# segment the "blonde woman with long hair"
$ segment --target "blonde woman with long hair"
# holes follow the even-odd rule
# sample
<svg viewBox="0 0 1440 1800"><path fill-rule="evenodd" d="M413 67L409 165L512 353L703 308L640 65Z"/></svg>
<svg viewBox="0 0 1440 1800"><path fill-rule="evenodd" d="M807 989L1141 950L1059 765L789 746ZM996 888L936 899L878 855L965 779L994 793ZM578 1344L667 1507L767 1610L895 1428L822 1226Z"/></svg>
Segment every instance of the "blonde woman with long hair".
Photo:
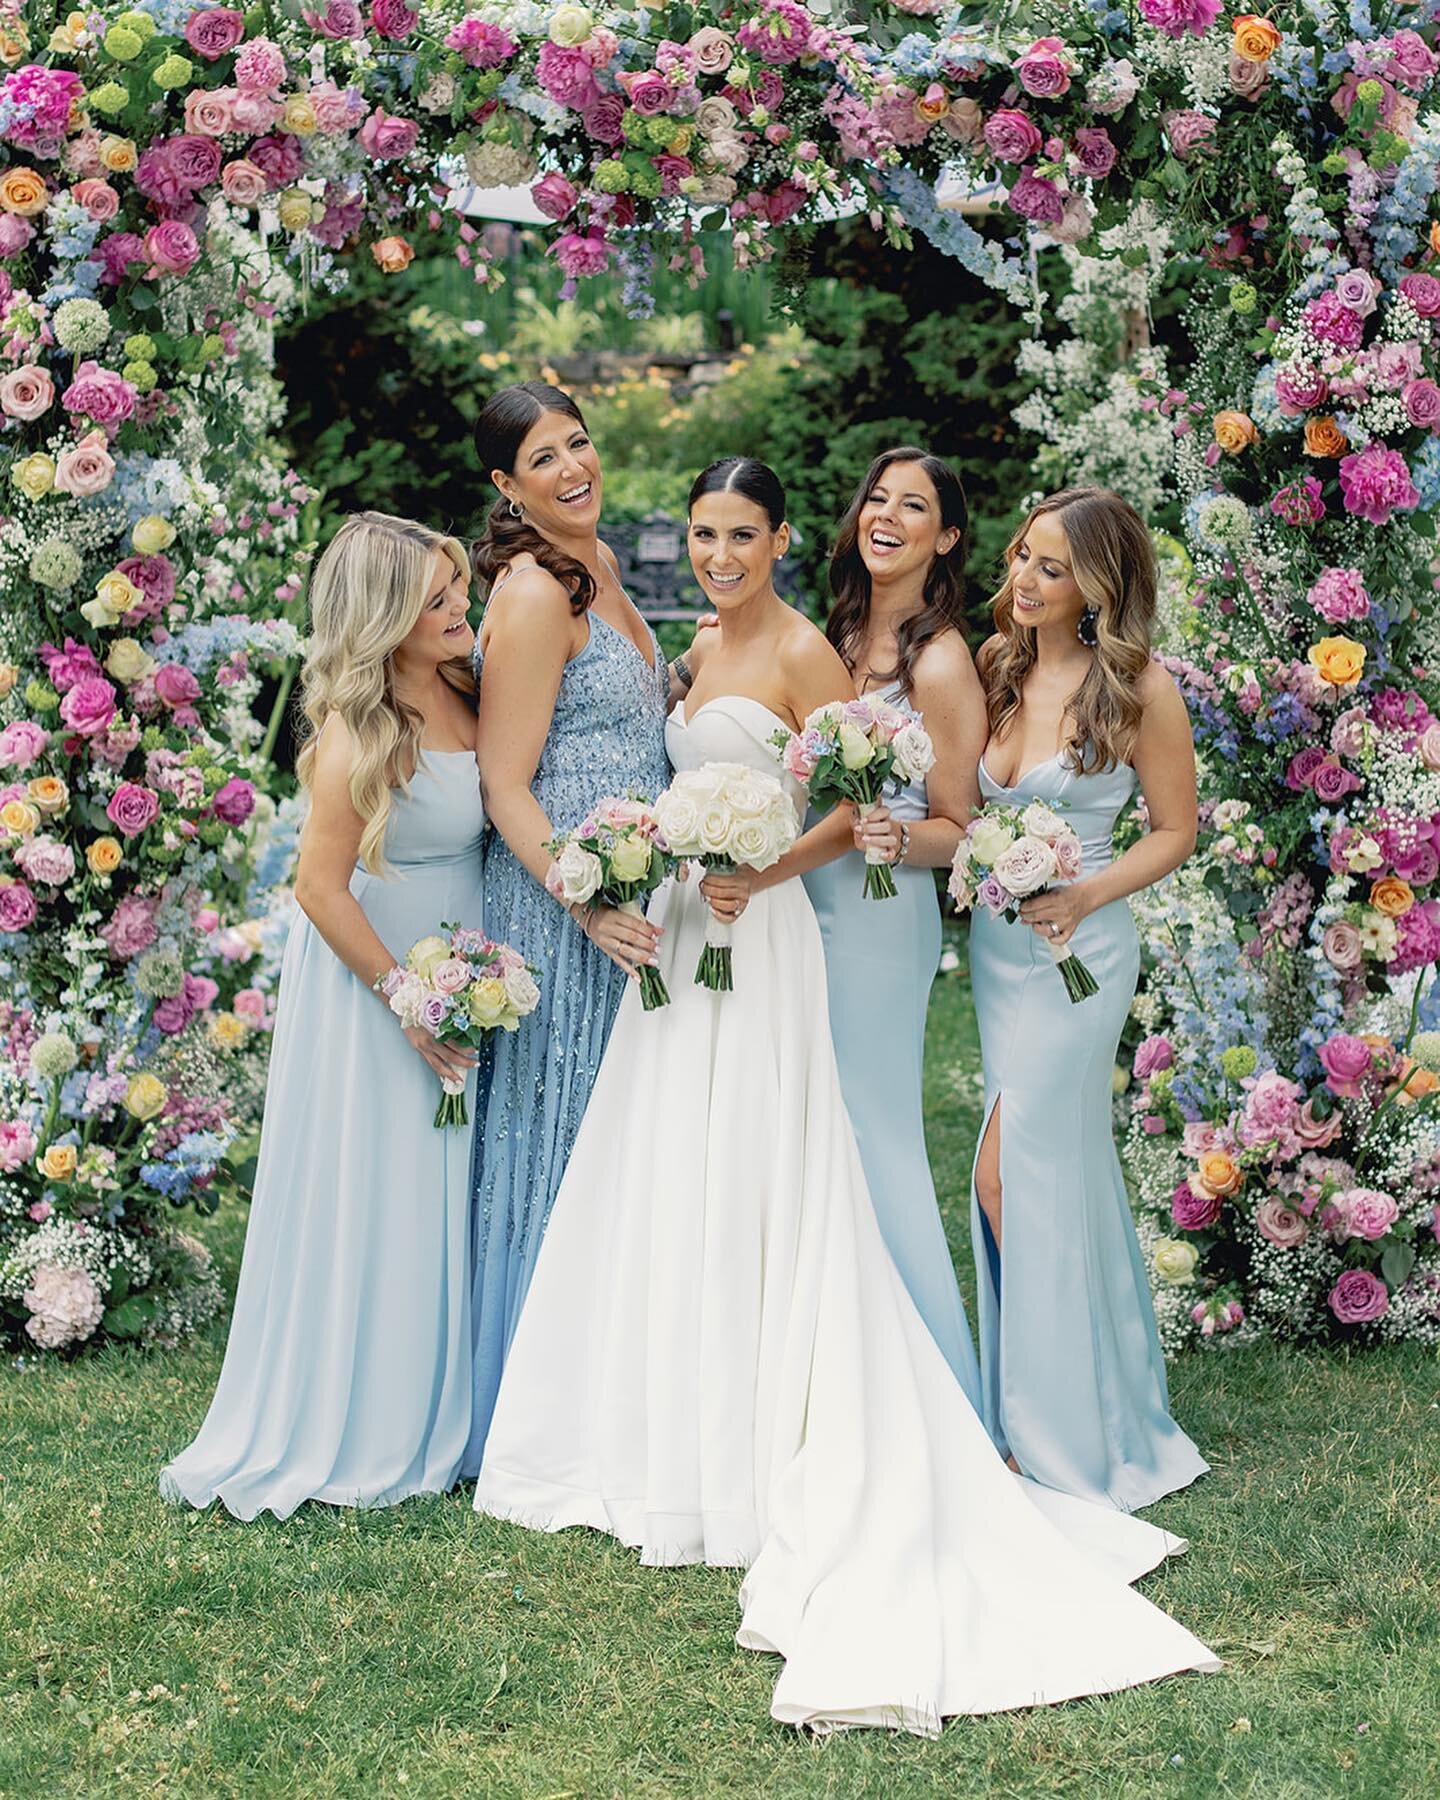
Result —
<svg viewBox="0 0 1440 1800"><path fill-rule="evenodd" d="M1150 653L1157 573L1149 532L1128 502L1105 490L1081 487L1046 498L1031 511L1007 549L1007 574L994 602L995 631L977 658L989 716L989 740L978 770L984 802L1056 806L1082 839L1081 877L1025 902L1014 924L978 911L971 924L971 969L985 1071L985 1121L975 1163L972 1214L985 1423L1010 1464L1044 1485L1130 1512L1192 1482L1207 1466L1171 1417L1151 1298L1111 1130L1112 1069L1138 976L1138 940L1126 899L1177 868L1195 847L1196 803L1193 744L1185 707L1172 680ZM1072 1005L1049 952L1072 943L1100 984L1098 995ZM1116 859L1112 831L1139 785L1150 828Z"/></svg>
<svg viewBox="0 0 1440 1800"><path fill-rule="evenodd" d="M227 1352L216 1393L198 1437L162 1474L166 1496L202 1507L217 1499L243 1520L267 1509L283 1518L307 1499L372 1506L449 1488L461 1474L472 1424L469 1233L471 1133L432 1127L439 1077L468 1074L472 1054L400 1025L374 986L418 940L446 922L481 927L480 840L484 823L475 753L468 561L458 542L406 520L367 512L346 520L319 561L311 586L312 636L303 681L308 734L297 767L310 801L294 890L299 907L283 961L256 1187Z"/></svg>

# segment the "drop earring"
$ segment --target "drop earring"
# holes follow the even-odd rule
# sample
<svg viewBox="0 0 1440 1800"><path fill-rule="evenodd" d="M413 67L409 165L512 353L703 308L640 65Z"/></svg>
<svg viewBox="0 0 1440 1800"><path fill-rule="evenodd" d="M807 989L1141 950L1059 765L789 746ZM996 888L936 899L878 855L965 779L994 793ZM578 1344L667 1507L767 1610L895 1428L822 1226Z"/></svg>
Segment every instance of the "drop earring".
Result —
<svg viewBox="0 0 1440 1800"><path fill-rule="evenodd" d="M1080 642L1091 649L1097 646L1099 639L1098 627L1099 609L1093 606L1086 606L1077 623L1077 636Z"/></svg>

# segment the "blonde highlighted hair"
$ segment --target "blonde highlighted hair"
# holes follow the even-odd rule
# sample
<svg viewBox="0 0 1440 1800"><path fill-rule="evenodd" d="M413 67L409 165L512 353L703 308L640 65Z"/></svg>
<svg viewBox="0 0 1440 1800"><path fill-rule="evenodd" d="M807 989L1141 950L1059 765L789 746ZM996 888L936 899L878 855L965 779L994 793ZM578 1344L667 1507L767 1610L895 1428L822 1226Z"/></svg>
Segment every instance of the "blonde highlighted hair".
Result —
<svg viewBox="0 0 1440 1800"><path fill-rule="evenodd" d="M331 716L340 716L356 748L350 775L350 798L364 825L359 850L361 863L373 873L384 873L383 844L395 790L405 790L419 760L423 718L395 693L393 654L414 628L424 609L434 553L442 550L469 584L470 562L459 542L416 522L375 512L362 512L345 520L320 558L310 582L311 639L301 681L306 727L296 766L299 780L310 785L318 736ZM457 690L473 696L474 679L468 662L458 658L440 665L441 676Z"/></svg>
<svg viewBox="0 0 1440 1800"><path fill-rule="evenodd" d="M991 602L997 636L983 647L976 663L985 689L991 737L1001 741L1019 713L1026 678L1037 662L1035 629L1016 623L1014 603L1014 557L1038 518L1054 514L1064 530L1072 575L1087 605L1095 611L1096 644L1091 667L1065 707L1073 732L1064 759L1073 772L1108 770L1132 759L1143 711L1140 682L1151 659L1151 631L1156 609L1157 571L1150 533L1135 509L1115 493L1091 486L1062 491L1036 504L1006 548L1006 578Z"/></svg>

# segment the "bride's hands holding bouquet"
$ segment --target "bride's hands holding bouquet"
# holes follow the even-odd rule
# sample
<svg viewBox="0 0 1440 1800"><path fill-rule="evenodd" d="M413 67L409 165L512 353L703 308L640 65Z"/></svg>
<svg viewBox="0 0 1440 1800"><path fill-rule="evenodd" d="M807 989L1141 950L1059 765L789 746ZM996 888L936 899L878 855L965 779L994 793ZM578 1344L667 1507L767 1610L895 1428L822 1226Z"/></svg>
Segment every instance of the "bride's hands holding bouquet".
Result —
<svg viewBox="0 0 1440 1800"><path fill-rule="evenodd" d="M700 890L709 905L714 916L724 924L733 924L747 908L756 886L755 870L743 867L725 871L715 870L707 872L700 885Z"/></svg>

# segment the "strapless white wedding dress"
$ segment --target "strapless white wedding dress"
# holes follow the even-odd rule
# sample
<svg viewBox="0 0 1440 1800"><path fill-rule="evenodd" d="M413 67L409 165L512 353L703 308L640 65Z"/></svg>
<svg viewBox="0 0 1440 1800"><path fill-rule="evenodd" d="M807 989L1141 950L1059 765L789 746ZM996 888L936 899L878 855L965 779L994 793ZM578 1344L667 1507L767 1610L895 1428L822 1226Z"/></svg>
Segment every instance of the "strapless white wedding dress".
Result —
<svg viewBox="0 0 1440 1800"><path fill-rule="evenodd" d="M652 1566L699 1562L746 1567L738 1643L785 1657L771 1708L777 1720L818 1729L871 1725L935 1735L944 1717L1056 1702L1219 1665L1211 1651L1127 1585L1184 1543L1142 1520L1029 1484L1006 1469L911 1300L881 1238L841 1095L829 1031L822 940L802 883L791 880L756 896L733 930L734 991L717 995L692 983L706 916L696 882L670 885L655 912L665 929L660 962L673 1004L649 1014L628 989L560 1189L504 1374L475 1498L478 1510L547 1531L589 1525L637 1548ZM666 741L676 768L740 761L778 773L767 739L781 722L758 701L733 695L671 718Z"/></svg>

